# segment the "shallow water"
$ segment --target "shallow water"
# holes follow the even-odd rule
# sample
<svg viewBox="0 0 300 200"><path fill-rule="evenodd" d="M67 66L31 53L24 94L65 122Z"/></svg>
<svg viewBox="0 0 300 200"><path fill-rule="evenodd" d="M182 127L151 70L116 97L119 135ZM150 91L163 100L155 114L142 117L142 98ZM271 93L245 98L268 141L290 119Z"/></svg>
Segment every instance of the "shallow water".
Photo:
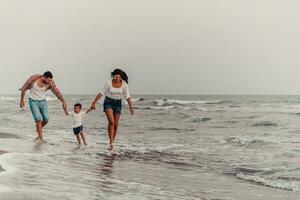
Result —
<svg viewBox="0 0 300 200"><path fill-rule="evenodd" d="M71 128L71 119L63 115L60 105L55 99L51 98L49 104L51 122L45 131L46 143L41 145L36 144L33 139L36 135L28 107L24 110L19 110L17 97L0 97L0 132L15 134L21 138L0 138L0 149L10 152L0 156L0 164L6 171L0 173L0 199L101 199L244 199L285 199L298 200L300 196L300 141L299 137L300 127L300 96L141 96L134 98L136 109L135 117L130 116L126 107L120 123L115 150L111 152L106 150L107 140L106 121L100 104L97 111L88 115L85 121L85 129L88 146L77 147ZM70 105L78 101L87 108L94 96L67 96Z"/></svg>

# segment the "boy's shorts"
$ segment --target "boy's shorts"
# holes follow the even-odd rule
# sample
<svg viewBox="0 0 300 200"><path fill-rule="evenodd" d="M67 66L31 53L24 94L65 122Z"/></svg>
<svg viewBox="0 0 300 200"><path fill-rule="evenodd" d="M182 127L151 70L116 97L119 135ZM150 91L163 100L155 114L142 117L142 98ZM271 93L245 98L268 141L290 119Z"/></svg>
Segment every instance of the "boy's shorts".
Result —
<svg viewBox="0 0 300 200"><path fill-rule="evenodd" d="M74 135L76 135L80 134L83 130L83 126L78 126L80 127L73 128Z"/></svg>

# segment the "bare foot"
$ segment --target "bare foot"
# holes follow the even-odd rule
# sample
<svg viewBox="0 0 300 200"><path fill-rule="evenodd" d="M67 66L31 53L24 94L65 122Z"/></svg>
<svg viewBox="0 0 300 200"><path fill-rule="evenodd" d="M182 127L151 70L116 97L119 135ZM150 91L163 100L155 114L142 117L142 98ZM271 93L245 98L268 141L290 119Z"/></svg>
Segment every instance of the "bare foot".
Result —
<svg viewBox="0 0 300 200"><path fill-rule="evenodd" d="M107 149L111 151L113 150L113 145L112 144L108 144L108 148Z"/></svg>
<svg viewBox="0 0 300 200"><path fill-rule="evenodd" d="M37 140L39 144L45 143L45 141L43 139L39 138Z"/></svg>
<svg viewBox="0 0 300 200"><path fill-rule="evenodd" d="M34 140L34 142L43 143L44 141L44 140L38 137L37 136Z"/></svg>

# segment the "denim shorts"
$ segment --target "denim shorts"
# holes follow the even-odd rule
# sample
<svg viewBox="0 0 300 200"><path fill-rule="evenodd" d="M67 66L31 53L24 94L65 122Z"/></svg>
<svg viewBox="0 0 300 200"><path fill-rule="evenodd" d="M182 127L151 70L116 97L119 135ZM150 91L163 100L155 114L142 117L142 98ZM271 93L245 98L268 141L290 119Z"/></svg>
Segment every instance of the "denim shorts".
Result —
<svg viewBox="0 0 300 200"><path fill-rule="evenodd" d="M35 122L42 121L49 121L48 112L48 104L46 100L47 99L41 100L34 100L30 98L29 99L29 103L30 109L31 111Z"/></svg>
<svg viewBox="0 0 300 200"><path fill-rule="evenodd" d="M104 101L103 108L104 108L104 112L109 109L112 109L114 113L116 113L121 114L122 112L122 100L118 100L107 97L106 97Z"/></svg>
<svg viewBox="0 0 300 200"><path fill-rule="evenodd" d="M83 126L78 126L80 127L73 128L74 135L76 135L80 134L83 130Z"/></svg>

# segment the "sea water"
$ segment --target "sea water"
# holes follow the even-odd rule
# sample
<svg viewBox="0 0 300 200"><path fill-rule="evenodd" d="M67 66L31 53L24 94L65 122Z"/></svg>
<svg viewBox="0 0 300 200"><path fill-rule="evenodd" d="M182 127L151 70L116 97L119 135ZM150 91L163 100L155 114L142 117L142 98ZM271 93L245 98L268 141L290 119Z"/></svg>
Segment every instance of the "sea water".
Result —
<svg viewBox="0 0 300 200"><path fill-rule="evenodd" d="M53 97L49 98L49 108L50 122L44 131L46 143L39 145L34 140L36 133L32 117L27 104L24 110L18 108L19 100L16 96L0 96L0 132L15 134L20 138L0 138L0 149L9 152L0 156L0 164L5 171L0 173L0 199L7 200L29 199L34 200L70 199L74 200L91 199L170 199L174 200L191 199L227 199L255 200L260 199L269 200L280 199L299 200L300 193L300 96L141 96L133 96L133 103L135 107L135 116L130 116L128 106L124 104L114 151L107 151L108 138L106 129L107 123L101 103L97 106L97 110L87 115L84 125L88 146L78 146L72 131L72 119L64 115L60 102ZM83 104L83 110L88 109L94 96L66 96L70 110L77 101Z"/></svg>

